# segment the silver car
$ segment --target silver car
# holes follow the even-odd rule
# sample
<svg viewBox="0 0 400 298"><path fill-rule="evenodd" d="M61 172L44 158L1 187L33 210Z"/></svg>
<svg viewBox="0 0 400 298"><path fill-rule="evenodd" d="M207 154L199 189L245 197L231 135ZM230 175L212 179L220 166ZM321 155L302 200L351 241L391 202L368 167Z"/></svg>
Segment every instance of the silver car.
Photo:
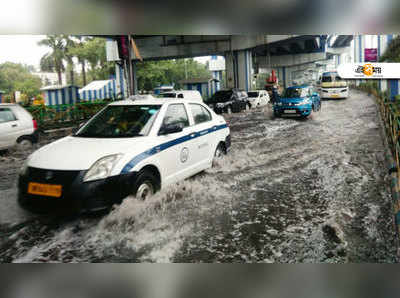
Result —
<svg viewBox="0 0 400 298"><path fill-rule="evenodd" d="M37 142L38 138L37 122L32 118L31 114L18 104L0 104L0 150L3 150L11 148L15 146L22 150L26 150L32 147L33 143Z"/></svg>

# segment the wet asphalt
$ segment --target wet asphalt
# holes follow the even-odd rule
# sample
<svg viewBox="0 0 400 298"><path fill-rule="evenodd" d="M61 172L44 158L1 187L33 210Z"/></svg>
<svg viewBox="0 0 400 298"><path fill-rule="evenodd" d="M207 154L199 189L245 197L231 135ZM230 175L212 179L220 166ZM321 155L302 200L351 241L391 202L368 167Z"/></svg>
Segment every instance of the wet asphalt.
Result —
<svg viewBox="0 0 400 298"><path fill-rule="evenodd" d="M65 218L38 217L21 210L16 203L16 181L18 172L27 154L15 152L1 153L0 158L0 262L226 262L309 263L396 262L396 245L387 165L374 98L353 90L348 100L323 101L321 110L305 120L273 117L270 106L225 116L231 128L232 151L219 161L217 166L160 192L150 200L141 202L129 198L108 213ZM50 141L44 139L39 146Z"/></svg>

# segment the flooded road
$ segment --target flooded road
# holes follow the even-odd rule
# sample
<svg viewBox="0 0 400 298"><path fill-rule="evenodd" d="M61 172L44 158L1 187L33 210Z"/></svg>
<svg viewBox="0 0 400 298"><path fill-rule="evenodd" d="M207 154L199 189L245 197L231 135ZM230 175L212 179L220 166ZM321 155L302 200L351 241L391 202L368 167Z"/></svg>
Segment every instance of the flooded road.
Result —
<svg viewBox="0 0 400 298"><path fill-rule="evenodd" d="M16 205L16 178L24 157L13 154L0 155L0 261L5 262L276 262L280 263L315 262L343 263L352 262L395 262L396 247L389 185L383 143L377 118L377 112L373 99L354 90L349 100L323 101L322 111L305 120L274 118L269 107L226 116L231 128L232 150L216 167L162 191L146 202L127 199L108 214L75 218L39 218L21 211Z"/></svg>

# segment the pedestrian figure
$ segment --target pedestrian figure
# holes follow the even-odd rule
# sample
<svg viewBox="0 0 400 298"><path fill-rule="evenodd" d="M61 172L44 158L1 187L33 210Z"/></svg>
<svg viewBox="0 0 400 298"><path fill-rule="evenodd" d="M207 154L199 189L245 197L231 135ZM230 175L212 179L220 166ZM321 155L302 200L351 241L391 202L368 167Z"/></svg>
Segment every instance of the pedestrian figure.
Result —
<svg viewBox="0 0 400 298"><path fill-rule="evenodd" d="M275 102L279 101L280 96L276 87L274 86L272 90L272 99L271 97L272 103L277 103Z"/></svg>

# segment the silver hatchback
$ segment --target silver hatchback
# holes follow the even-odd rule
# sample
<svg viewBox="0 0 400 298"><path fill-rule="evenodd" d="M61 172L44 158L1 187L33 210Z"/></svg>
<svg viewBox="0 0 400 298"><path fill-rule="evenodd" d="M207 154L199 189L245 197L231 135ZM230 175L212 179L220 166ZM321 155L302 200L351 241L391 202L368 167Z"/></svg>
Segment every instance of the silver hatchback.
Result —
<svg viewBox="0 0 400 298"><path fill-rule="evenodd" d="M27 111L21 106L17 104L0 104L0 150L3 150L11 148L15 146L22 150L26 150L31 148L33 143L37 142L38 138L37 122L32 118L31 114Z"/></svg>

